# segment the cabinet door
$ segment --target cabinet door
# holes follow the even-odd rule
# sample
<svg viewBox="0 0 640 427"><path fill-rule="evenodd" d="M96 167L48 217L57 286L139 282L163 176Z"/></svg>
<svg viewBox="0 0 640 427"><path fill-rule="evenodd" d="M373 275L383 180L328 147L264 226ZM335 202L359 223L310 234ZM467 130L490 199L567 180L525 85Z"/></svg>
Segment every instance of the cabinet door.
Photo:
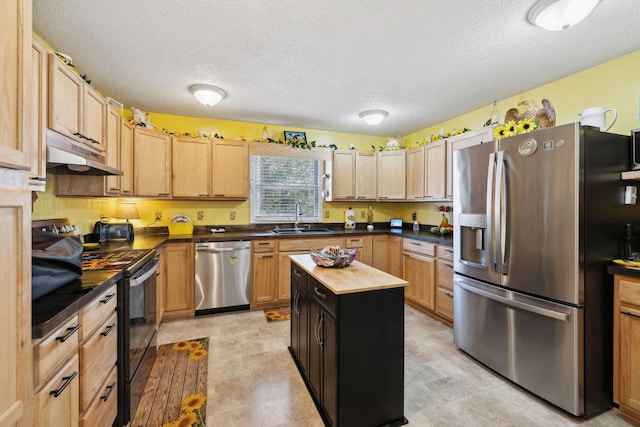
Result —
<svg viewBox="0 0 640 427"><path fill-rule="evenodd" d="M358 252L355 259L368 265L372 265L373 248L372 247L372 236L362 236L358 237L345 237L345 248L358 248Z"/></svg>
<svg viewBox="0 0 640 427"><path fill-rule="evenodd" d="M318 301L310 295L309 298L309 344L308 342L309 354L308 379L311 391L319 402L321 400L321 393L322 371L322 348L320 342L319 332L321 324L321 307Z"/></svg>
<svg viewBox="0 0 640 427"><path fill-rule="evenodd" d="M434 301L435 295L434 291L435 267L435 260L429 257L405 252L403 259L404 280L409 282L406 289L406 297L411 301L430 310L434 310Z"/></svg>
<svg viewBox="0 0 640 427"><path fill-rule="evenodd" d="M177 317L194 315L195 310L195 276L194 263L195 259L193 243L171 243L164 246L162 263L164 270L164 317Z"/></svg>
<svg viewBox="0 0 640 427"><path fill-rule="evenodd" d="M372 238L372 266L377 269L381 270L385 272L390 273L389 268L389 236L385 235L373 235Z"/></svg>
<svg viewBox="0 0 640 427"><path fill-rule="evenodd" d="M105 99L96 91L88 85L82 82L83 89L82 110L83 111L81 132L85 137L83 142L98 151L105 152L105 136L107 112L107 105Z"/></svg>
<svg viewBox="0 0 640 427"><path fill-rule="evenodd" d="M425 160L425 146L420 146L407 151L407 168L406 172L407 198L409 200L420 200L424 199L425 193L425 169L426 165Z"/></svg>
<svg viewBox="0 0 640 427"><path fill-rule="evenodd" d="M276 295L277 259L275 253L257 253L253 255L252 295L251 297L252 307L257 307L261 304L266 304L271 303L276 300Z"/></svg>
<svg viewBox="0 0 640 427"><path fill-rule="evenodd" d="M355 162L356 199L361 200L375 200L377 196L377 157L374 151L356 151Z"/></svg>
<svg viewBox="0 0 640 427"><path fill-rule="evenodd" d="M425 184L426 192L425 196L430 199L444 199L446 195L446 145L445 141L438 141L428 144L426 147L425 158L425 176L426 182Z"/></svg>
<svg viewBox="0 0 640 427"><path fill-rule="evenodd" d="M307 274L300 268L292 264L291 281L291 290L292 294L291 303L291 343L292 349L305 375L308 371L308 319L309 313L307 287Z"/></svg>
<svg viewBox="0 0 640 427"><path fill-rule="evenodd" d="M29 170L31 162L32 142L30 138L32 125L30 113L31 89L31 1L25 0L0 1L0 33L2 42L0 46L0 63L2 67L0 90L0 98L2 102L2 108L0 114L0 167Z"/></svg>
<svg viewBox="0 0 640 427"><path fill-rule="evenodd" d="M48 127L62 134L75 139L81 141L80 137L82 124L82 110L83 82L53 53L49 53L49 83L48 87L49 91L48 95L49 101Z"/></svg>
<svg viewBox="0 0 640 427"><path fill-rule="evenodd" d="M282 302L289 301L291 297L289 284L291 281L291 269L292 263L289 255L309 253L309 249L305 251L300 251L281 253L278 254L278 264L277 268L278 272L277 283L276 287L277 293L277 299Z"/></svg>
<svg viewBox="0 0 640 427"><path fill-rule="evenodd" d="M123 173L123 175L119 177L120 181L120 192L122 196L132 196L134 191L133 170L133 129L131 123L127 120L121 120L120 147L120 169Z"/></svg>
<svg viewBox="0 0 640 427"><path fill-rule="evenodd" d="M338 371L337 348L337 327L335 317L323 310L322 311L319 335L321 340L322 360L322 375L321 402L332 425L337 426L338 398Z"/></svg>
<svg viewBox="0 0 640 427"><path fill-rule="evenodd" d="M383 200L404 200L406 197L406 151L400 150L398 151L378 152L378 171L377 175L378 179L378 199Z"/></svg>
<svg viewBox="0 0 640 427"><path fill-rule="evenodd" d="M121 169L121 158L120 154L121 144L121 124L122 118L117 110L112 107L107 108L106 132L105 147L106 151L105 156L105 160L107 165L119 170ZM116 196L120 195L121 190L120 186L121 182L121 176L105 176L105 190L106 194Z"/></svg>
<svg viewBox="0 0 640 427"><path fill-rule="evenodd" d="M172 142L172 168L173 172L172 185L172 196L176 198L211 198L211 170L212 154L211 141L206 138L178 137L173 137Z"/></svg>
<svg viewBox="0 0 640 427"><path fill-rule="evenodd" d="M61 367L52 379L44 385L42 389L36 394L37 414L37 418L33 425L40 427L57 427L62 426L77 427L79 424L79 361L77 353L63 366Z"/></svg>
<svg viewBox="0 0 640 427"><path fill-rule="evenodd" d="M355 197L356 186L355 163L356 154L355 150L335 150L333 153L333 175L332 179L333 189L333 200L349 200Z"/></svg>
<svg viewBox="0 0 640 427"><path fill-rule="evenodd" d="M134 129L134 191L136 196L161 197L169 197L171 194L171 145L169 136L163 133L151 130L144 129L136 126Z"/></svg>
<svg viewBox="0 0 640 427"><path fill-rule="evenodd" d="M397 277L403 277L403 271L402 238L397 236L389 236L389 244L388 242L389 250L389 257L388 264L389 262L388 273Z"/></svg>
<svg viewBox="0 0 640 427"><path fill-rule="evenodd" d="M34 35L32 38L32 60L31 64L32 66L31 105L30 103L32 123L30 137L32 141L31 148L31 169L29 179L29 188L33 191L45 191L46 167L46 147L47 85L47 72L48 50L42 42Z"/></svg>
<svg viewBox="0 0 640 427"><path fill-rule="evenodd" d="M235 141L213 140L212 188L212 193L214 198L219 198L241 200L246 200L249 195L249 167L248 144L244 141Z"/></svg>
<svg viewBox="0 0 640 427"><path fill-rule="evenodd" d="M620 306L620 366L619 371L620 393L620 406L624 405L640 414L640 315L640 310L625 306Z"/></svg>

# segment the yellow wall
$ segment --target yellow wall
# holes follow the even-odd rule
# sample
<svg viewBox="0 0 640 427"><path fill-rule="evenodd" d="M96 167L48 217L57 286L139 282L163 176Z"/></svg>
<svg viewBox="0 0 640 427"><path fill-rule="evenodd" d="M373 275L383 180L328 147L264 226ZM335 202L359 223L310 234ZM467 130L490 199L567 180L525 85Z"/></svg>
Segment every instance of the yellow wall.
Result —
<svg viewBox="0 0 640 427"><path fill-rule="evenodd" d="M630 54L542 86L534 88L497 102L501 119L509 108L515 107L521 99L529 98L540 106L542 97L549 99L555 107L557 117L556 123L561 124L579 121L578 113L585 108L596 106L615 108L618 114L617 122L609 131L628 135L630 130L640 127L638 123L640 88L640 51ZM153 225L167 225L172 215L187 214L198 224L209 225L225 225L246 224L250 221L249 202L221 202L137 200L141 218L132 221L137 228L154 223L154 212L162 212L162 220ZM53 184L48 184L46 193L41 194L34 207L34 219L68 217L79 226L82 233L90 233L92 225L103 214L110 217L115 211L116 201L109 199L88 199L56 198L53 194ZM374 222L386 222L392 217L401 217L406 222L411 222L411 213L416 211L420 224L438 224L442 215L437 207L451 203L367 203L325 202L323 209L329 212L329 217L322 220L327 223L344 222L344 209L352 206L357 212L357 222L366 222L360 217L370 204L374 209ZM159 129L165 128L169 131L189 132L203 130L229 138L260 139L265 124L179 116L156 113L150 113L151 122ZM284 126L266 125L270 138L278 140L283 139L282 130L305 131L308 141L315 140L319 146L334 144L341 148L347 148L351 144L358 148L367 148L386 144L386 138ZM477 129L491 116L492 104L487 106L426 128L405 136L402 143L406 146L412 146L423 140L424 135L437 134L443 126L445 131L464 128ZM198 222L196 213L201 209L204 213L204 219ZM236 220L230 220L230 211L236 211Z"/></svg>

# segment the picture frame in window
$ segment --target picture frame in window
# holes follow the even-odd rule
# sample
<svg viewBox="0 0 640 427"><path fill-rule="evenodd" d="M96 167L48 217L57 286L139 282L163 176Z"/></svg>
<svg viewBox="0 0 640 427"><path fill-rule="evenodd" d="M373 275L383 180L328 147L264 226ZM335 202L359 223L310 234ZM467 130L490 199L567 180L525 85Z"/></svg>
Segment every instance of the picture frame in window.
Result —
<svg viewBox="0 0 640 427"><path fill-rule="evenodd" d="M305 132L295 131L284 131L284 135L285 141L297 141L295 142L306 144L307 140L306 139L306 134Z"/></svg>

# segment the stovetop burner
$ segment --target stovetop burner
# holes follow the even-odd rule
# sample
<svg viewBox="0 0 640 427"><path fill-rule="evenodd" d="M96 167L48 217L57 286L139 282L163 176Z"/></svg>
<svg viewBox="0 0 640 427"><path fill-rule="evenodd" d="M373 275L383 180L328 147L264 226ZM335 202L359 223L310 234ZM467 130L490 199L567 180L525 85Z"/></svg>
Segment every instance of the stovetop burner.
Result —
<svg viewBox="0 0 640 427"><path fill-rule="evenodd" d="M83 253L82 258L82 267L83 271L105 270L121 269L130 265L147 255L150 251L142 249L140 250L120 250L107 252L91 253Z"/></svg>

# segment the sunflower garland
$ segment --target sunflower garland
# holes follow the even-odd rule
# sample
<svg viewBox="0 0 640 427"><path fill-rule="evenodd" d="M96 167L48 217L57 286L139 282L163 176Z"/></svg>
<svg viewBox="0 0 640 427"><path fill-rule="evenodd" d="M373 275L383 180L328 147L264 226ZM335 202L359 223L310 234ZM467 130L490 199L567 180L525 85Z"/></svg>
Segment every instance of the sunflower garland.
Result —
<svg viewBox="0 0 640 427"><path fill-rule="evenodd" d="M494 128L493 135L496 139L500 139L519 134L527 133L535 130L538 126L538 122L529 119L525 119L517 122L513 121L509 121L503 125L499 125Z"/></svg>

